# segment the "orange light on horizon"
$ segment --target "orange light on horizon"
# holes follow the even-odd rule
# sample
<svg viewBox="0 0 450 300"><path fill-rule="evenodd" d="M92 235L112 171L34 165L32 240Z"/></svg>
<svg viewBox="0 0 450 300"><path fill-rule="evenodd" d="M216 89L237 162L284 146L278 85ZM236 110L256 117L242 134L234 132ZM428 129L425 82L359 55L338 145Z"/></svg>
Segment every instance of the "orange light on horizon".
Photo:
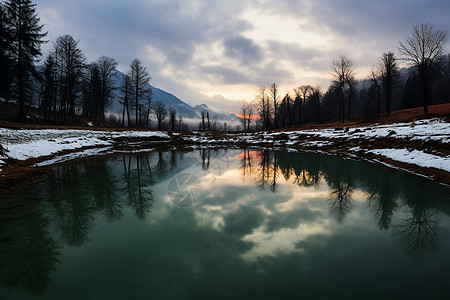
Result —
<svg viewBox="0 0 450 300"><path fill-rule="evenodd" d="M259 121L261 119L260 116L259 116L255 114L253 114L250 119L254 121ZM238 114L234 113L234 115L238 117L238 118L245 119L243 118L248 119L247 115L245 118L243 114Z"/></svg>

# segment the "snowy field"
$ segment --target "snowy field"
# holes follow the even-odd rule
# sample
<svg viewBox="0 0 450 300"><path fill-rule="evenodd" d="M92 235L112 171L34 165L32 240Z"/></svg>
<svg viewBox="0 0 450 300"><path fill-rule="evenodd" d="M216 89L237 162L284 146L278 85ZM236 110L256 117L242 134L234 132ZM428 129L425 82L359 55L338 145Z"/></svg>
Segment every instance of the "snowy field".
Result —
<svg viewBox="0 0 450 300"><path fill-rule="evenodd" d="M206 146L227 142L232 145L244 142L250 146L257 146L262 143L266 143L274 147L283 147L289 151L295 151L295 147L312 147L319 150L323 147L333 147L333 143L336 139L352 142L359 141L359 146L343 148L350 153L370 153L389 158L396 161L408 163L423 167L430 167L444 170L450 173L450 155L444 155L438 151L427 153L414 149L396 149L388 147L379 150L369 146L378 138L387 137L412 141L435 141L446 145L450 143L450 124L436 118L409 123L402 123L351 128L338 128L281 132L228 135L216 141L208 133L195 132L191 135L179 135L183 140ZM39 165L47 165L60 162L82 156L94 155L110 149L115 145L115 138L160 138L170 141L171 137L168 133L161 131L125 131L121 132L111 131L76 130L16 130L0 128L0 171L7 158L23 160L51 155L64 150L73 150L85 147L95 147L95 149L85 149L76 153L60 155L38 164Z"/></svg>

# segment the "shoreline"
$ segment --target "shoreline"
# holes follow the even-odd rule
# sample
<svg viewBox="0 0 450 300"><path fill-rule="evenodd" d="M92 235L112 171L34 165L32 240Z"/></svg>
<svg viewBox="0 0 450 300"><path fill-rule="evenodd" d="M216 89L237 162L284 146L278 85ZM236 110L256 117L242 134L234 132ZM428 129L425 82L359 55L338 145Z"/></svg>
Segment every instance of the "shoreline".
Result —
<svg viewBox="0 0 450 300"><path fill-rule="evenodd" d="M200 148L212 148L245 149L296 152L314 152L370 162L425 177L450 187L450 123L443 119L434 118L415 122L353 127L286 131L227 134L194 131L190 133L140 130L102 131L75 129L36 129L24 130L0 128L0 193L37 179L45 167L86 156L107 155L124 152L147 151L166 151L170 150L191 151Z"/></svg>

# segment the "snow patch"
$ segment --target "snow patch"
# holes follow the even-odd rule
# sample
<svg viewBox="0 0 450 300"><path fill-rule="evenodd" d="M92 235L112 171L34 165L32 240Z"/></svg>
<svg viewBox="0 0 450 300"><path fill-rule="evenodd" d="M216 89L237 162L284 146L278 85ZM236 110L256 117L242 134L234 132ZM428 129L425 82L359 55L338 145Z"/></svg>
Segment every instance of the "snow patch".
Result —
<svg viewBox="0 0 450 300"><path fill-rule="evenodd" d="M393 160L401 162L414 164L423 167L430 167L444 170L450 173L450 156L442 157L426 153L422 151L416 150L410 151L406 149L374 149L367 152L371 153L384 156Z"/></svg>

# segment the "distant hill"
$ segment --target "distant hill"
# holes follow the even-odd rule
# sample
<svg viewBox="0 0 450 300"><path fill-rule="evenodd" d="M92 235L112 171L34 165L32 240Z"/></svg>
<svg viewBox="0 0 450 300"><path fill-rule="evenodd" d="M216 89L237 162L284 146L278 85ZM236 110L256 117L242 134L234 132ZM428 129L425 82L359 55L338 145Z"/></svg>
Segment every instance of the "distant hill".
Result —
<svg viewBox="0 0 450 300"><path fill-rule="evenodd" d="M217 120L230 121L234 121L238 118L233 114L222 112L218 112L210 108L205 104L197 105L194 107L184 102L174 95L159 88L149 85L152 90L153 94L152 98L152 102L160 101L166 104L167 108L173 107L177 110L178 114L182 115L186 119L201 119L201 115L202 111L208 111L211 117L217 116ZM118 102L121 96L119 91L116 91L112 102L108 108L108 112L115 113L122 113L122 105ZM120 72L117 72L115 85L120 87L124 74Z"/></svg>

